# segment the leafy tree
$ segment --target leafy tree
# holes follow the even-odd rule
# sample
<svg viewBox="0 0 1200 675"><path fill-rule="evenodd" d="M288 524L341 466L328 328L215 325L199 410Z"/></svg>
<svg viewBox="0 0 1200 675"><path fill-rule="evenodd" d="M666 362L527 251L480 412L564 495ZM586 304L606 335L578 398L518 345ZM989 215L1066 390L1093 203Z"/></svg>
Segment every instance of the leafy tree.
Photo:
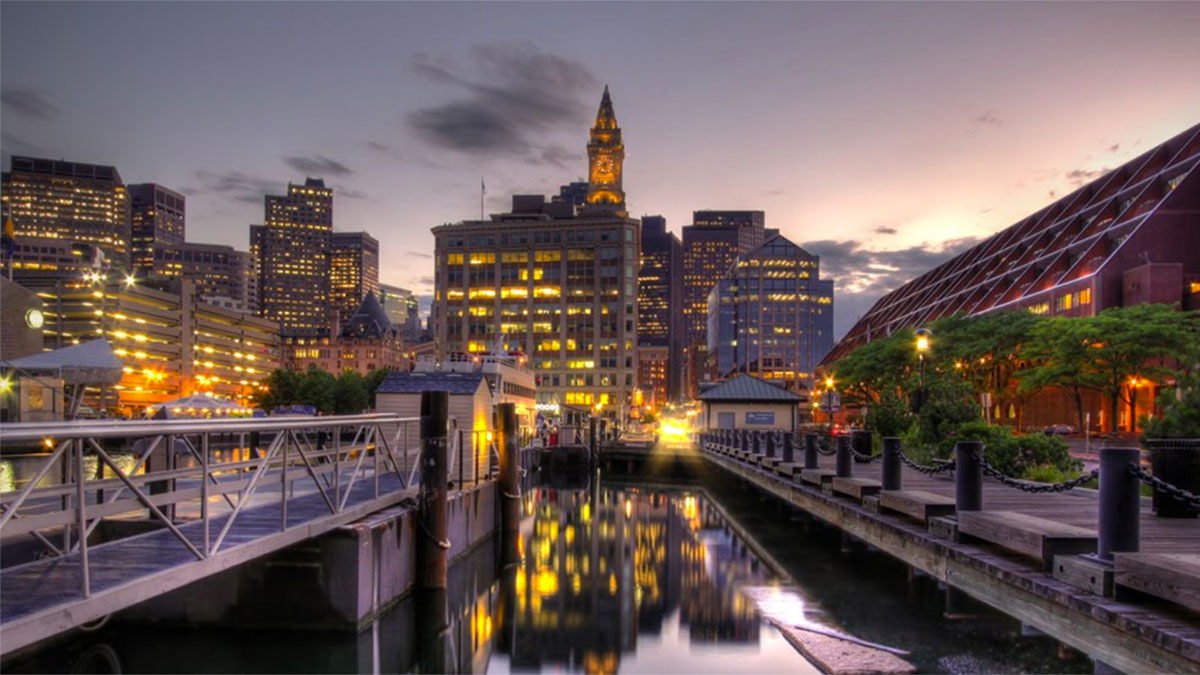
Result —
<svg viewBox="0 0 1200 675"><path fill-rule="evenodd" d="M360 414L368 407L370 396L367 389L365 378L353 370L347 370L337 377L331 388L331 395L334 414Z"/></svg>
<svg viewBox="0 0 1200 675"><path fill-rule="evenodd" d="M1094 389L1096 382L1089 369L1090 351L1096 337L1094 327L1087 318L1052 317L1040 322L1032 327L1029 341L1024 352L1028 366L1018 373L1020 380L1017 390L1025 394L1031 394L1051 386L1058 386L1071 395L1075 403L1079 428L1084 428L1083 391Z"/></svg>
<svg viewBox="0 0 1200 675"><path fill-rule="evenodd" d="M886 390L881 393L878 401L869 406L864 420L866 427L883 437L898 436L912 426L914 419L908 402L894 390Z"/></svg>
<svg viewBox="0 0 1200 675"><path fill-rule="evenodd" d="M1200 374L1193 372L1179 380L1176 388L1165 389L1159 394L1158 405L1161 414L1157 417L1143 416L1140 421L1146 439L1189 439L1200 438Z"/></svg>
<svg viewBox="0 0 1200 675"><path fill-rule="evenodd" d="M1088 365L1090 377L1096 388L1109 397L1111 419L1115 428L1120 401L1126 402L1130 407L1132 431L1136 405L1137 386L1125 387L1132 380L1162 381L1178 371L1169 364L1193 355L1200 340L1200 327L1195 313L1181 312L1169 305L1146 304L1127 307L1110 308L1089 319L1094 339Z"/></svg>
<svg viewBox="0 0 1200 675"><path fill-rule="evenodd" d="M857 403L870 405L878 401L885 391L899 392L912 369L916 356L911 342L906 334L897 333L861 346L837 362L833 376L845 403Z"/></svg>
<svg viewBox="0 0 1200 675"><path fill-rule="evenodd" d="M979 409L973 398L969 385L961 378L945 373L936 372L931 375L927 371L926 384L926 399L917 414L919 430L918 440L923 444L933 446L945 443L949 439L953 439L959 427L967 422L980 420Z"/></svg>

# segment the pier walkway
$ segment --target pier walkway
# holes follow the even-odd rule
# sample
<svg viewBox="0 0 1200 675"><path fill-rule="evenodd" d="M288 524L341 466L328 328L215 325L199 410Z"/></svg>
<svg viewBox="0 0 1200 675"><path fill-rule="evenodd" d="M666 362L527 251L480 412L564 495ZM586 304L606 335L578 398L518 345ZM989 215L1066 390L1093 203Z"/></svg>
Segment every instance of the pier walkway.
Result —
<svg viewBox="0 0 1200 675"><path fill-rule="evenodd" d="M973 597L1124 672L1197 672L1200 668L1200 614L1178 605L1147 596L1123 599L1094 594L1063 581L1029 557L989 543L957 535L953 518L933 518L928 522L880 508L877 487L858 497L833 493L829 475L822 480L825 486L804 482L797 467L795 473L777 470L778 460L767 462L759 455L737 451L710 441L701 450L713 465L887 553ZM1093 531L1098 528L1098 493L1090 489L1032 494L1009 488L990 478L983 482L983 508L989 511L1011 511ZM1141 548L1142 553L1200 554L1200 523L1196 520L1155 517L1146 498L1140 508ZM905 467L902 472L903 491L925 491L953 504L956 483L951 474L929 475ZM881 479L881 465L877 462L852 464L852 476L873 482ZM835 457L820 456L819 468L833 474ZM804 451L797 449L795 459L802 466Z"/></svg>
<svg viewBox="0 0 1200 675"><path fill-rule="evenodd" d="M0 440L7 449L34 441L53 447L35 474L16 489L0 494L0 544L32 535L43 549L40 558L0 569L0 653L6 655L51 636L84 625L148 599L321 534L417 495L418 421L385 414L338 417L57 424L52 426L6 425L0 432ZM477 482L490 474L491 449L472 447L469 433L449 443L452 483ZM101 543L96 529L102 519L140 520L151 531ZM232 453L230 461L211 461L209 437L236 435L248 452ZM116 461L106 447L127 445L136 438L132 460ZM148 470L155 458L160 466Z"/></svg>

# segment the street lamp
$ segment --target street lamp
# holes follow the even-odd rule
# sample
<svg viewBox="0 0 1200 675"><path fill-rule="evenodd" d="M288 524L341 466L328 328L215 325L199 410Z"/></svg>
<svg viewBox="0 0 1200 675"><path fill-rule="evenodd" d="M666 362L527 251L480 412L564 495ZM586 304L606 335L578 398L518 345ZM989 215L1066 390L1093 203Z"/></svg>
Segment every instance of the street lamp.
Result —
<svg viewBox="0 0 1200 675"><path fill-rule="evenodd" d="M924 403L925 393L925 354L930 348L931 343L932 331L927 328L920 328L914 331L914 335L916 339L915 346L919 357L920 367L920 380L917 404L917 411L919 412Z"/></svg>
<svg viewBox="0 0 1200 675"><path fill-rule="evenodd" d="M834 384L834 380L832 376L826 376L825 380L826 392L826 410L829 417L829 421L832 426L833 423L833 417L832 396Z"/></svg>

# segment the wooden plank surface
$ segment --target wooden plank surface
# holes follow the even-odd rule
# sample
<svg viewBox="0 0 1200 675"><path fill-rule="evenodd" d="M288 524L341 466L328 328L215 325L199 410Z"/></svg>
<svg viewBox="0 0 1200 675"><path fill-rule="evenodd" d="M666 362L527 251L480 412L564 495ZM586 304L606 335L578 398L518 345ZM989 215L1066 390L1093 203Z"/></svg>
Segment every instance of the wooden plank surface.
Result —
<svg viewBox="0 0 1200 675"><path fill-rule="evenodd" d="M881 489L881 483L875 479L856 477L835 477L832 480L832 489L834 493L848 496L860 500L866 496L874 495L879 493Z"/></svg>
<svg viewBox="0 0 1200 675"><path fill-rule="evenodd" d="M1115 584L1125 586L1171 601L1200 612L1200 554L1163 554L1117 553L1115 557Z"/></svg>
<svg viewBox="0 0 1200 675"><path fill-rule="evenodd" d="M922 522L926 522L931 518L952 515L955 511L955 502L953 498L921 490L885 490L880 492L880 506L885 509L902 513L916 518Z"/></svg>

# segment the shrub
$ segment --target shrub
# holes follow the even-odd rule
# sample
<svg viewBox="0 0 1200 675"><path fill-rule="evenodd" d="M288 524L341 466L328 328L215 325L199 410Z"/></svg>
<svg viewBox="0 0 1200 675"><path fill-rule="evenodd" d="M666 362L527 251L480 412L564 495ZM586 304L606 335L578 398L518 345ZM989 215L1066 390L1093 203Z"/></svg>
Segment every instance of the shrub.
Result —
<svg viewBox="0 0 1200 675"><path fill-rule="evenodd" d="M1070 456L1066 442L1061 437L1038 434L1014 435L1007 426L989 425L982 421L973 421L961 425L953 436L942 440L937 448L940 457L950 457L956 441L979 441L984 443L984 458L998 470L1010 476L1021 476L1031 467L1051 467L1063 473L1081 470L1082 463Z"/></svg>
<svg viewBox="0 0 1200 675"><path fill-rule="evenodd" d="M880 396L880 401L871 404L865 417L866 428L870 429L882 437L898 436L912 425L913 417L908 403L894 391L889 391Z"/></svg>
<svg viewBox="0 0 1200 675"><path fill-rule="evenodd" d="M1158 396L1158 405L1162 413L1159 417L1141 417L1140 422L1143 428L1143 439L1193 439L1200 438L1200 374L1194 374L1186 378L1181 378L1179 385L1182 394L1178 398L1175 389L1167 388Z"/></svg>

